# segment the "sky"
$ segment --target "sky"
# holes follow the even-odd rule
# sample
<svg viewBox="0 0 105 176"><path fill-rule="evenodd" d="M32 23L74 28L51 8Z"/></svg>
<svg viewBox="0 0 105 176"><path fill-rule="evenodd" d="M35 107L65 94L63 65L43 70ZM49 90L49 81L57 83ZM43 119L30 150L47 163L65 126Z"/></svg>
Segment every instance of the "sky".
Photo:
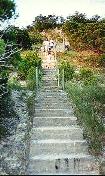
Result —
<svg viewBox="0 0 105 176"><path fill-rule="evenodd" d="M12 23L15 23L15 26L24 27L31 25L34 20L36 16L41 15L39 14L46 15L53 14L58 16L62 16L66 18L69 15L71 15L75 13L75 11L77 11L81 13L84 13L88 16L86 17L91 17L96 14L97 14L102 17L105 17L105 0L14 0L16 4L16 13L20 14L19 15L19 17Z"/></svg>

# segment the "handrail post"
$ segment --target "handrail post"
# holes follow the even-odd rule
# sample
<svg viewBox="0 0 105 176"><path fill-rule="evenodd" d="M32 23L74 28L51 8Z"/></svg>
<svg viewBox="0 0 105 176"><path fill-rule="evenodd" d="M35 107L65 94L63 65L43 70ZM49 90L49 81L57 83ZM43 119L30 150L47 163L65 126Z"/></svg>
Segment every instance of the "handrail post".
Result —
<svg viewBox="0 0 105 176"><path fill-rule="evenodd" d="M64 68L62 71L62 88L64 91Z"/></svg>
<svg viewBox="0 0 105 176"><path fill-rule="evenodd" d="M36 88L38 91L38 67L36 67Z"/></svg>
<svg viewBox="0 0 105 176"><path fill-rule="evenodd" d="M56 60L57 59L57 55L56 48L55 49L55 55L54 59Z"/></svg>
<svg viewBox="0 0 105 176"><path fill-rule="evenodd" d="M58 88L59 86L59 67L58 69Z"/></svg>

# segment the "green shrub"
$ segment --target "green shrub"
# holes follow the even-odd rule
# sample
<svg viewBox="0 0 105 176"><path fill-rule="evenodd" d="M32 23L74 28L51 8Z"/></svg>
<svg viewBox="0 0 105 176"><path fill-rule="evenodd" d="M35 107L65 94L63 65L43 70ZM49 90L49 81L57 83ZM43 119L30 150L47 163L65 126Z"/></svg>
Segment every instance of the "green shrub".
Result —
<svg viewBox="0 0 105 176"><path fill-rule="evenodd" d="M8 88L11 89L18 90L22 89L21 85L18 81L16 77L14 77L14 78L8 81Z"/></svg>
<svg viewBox="0 0 105 176"><path fill-rule="evenodd" d="M77 56L78 53L76 51L70 50L72 51L65 51L65 55L70 57L74 57Z"/></svg>
<svg viewBox="0 0 105 176"><path fill-rule="evenodd" d="M36 86L36 82L32 80L28 81L27 82L27 88L32 91L35 90Z"/></svg>
<svg viewBox="0 0 105 176"><path fill-rule="evenodd" d="M70 64L70 63L66 61L62 61L60 64L60 67L59 65L61 75L62 77L62 71L64 68L64 78L65 82L69 80L73 79L73 78L75 71L74 66Z"/></svg>
<svg viewBox="0 0 105 176"><path fill-rule="evenodd" d="M18 66L19 62L21 62L22 58L21 59L20 53L17 53L13 54L13 55L9 61L8 60L8 64L12 64L16 69Z"/></svg>
<svg viewBox="0 0 105 176"><path fill-rule="evenodd" d="M99 64L104 67L105 67L105 54L101 55L101 56L99 60Z"/></svg>
<svg viewBox="0 0 105 176"><path fill-rule="evenodd" d="M36 67L30 66L32 67L28 70L27 74L28 72L27 79L28 80L35 80L36 78Z"/></svg>
<svg viewBox="0 0 105 176"><path fill-rule="evenodd" d="M83 68L81 69L80 70L79 77L82 82L83 80L84 85L90 85L91 84L92 85L97 84L98 80L97 76L95 76L91 70L87 68Z"/></svg>
<svg viewBox="0 0 105 176"><path fill-rule="evenodd" d="M93 85L98 83L97 77L96 76L92 76L84 80L84 85Z"/></svg>
<svg viewBox="0 0 105 176"><path fill-rule="evenodd" d="M43 37L39 32L35 31L31 31L33 32L29 32L29 35L31 39L31 42L34 44L42 44L43 40Z"/></svg>
<svg viewBox="0 0 105 176"><path fill-rule="evenodd" d="M9 71L7 70L3 70L2 72L1 70L0 77L3 78L7 78L9 75Z"/></svg>
<svg viewBox="0 0 105 176"><path fill-rule="evenodd" d="M101 136L105 133L105 129L101 119L98 113L97 109L96 102L105 103L105 93L104 88L99 87L96 83L96 85L85 85L81 86L78 82L74 82L70 81L71 82L67 82L65 86L66 90L67 91L69 96L72 100L75 105L75 112L80 121L84 127L85 129L86 135L90 143L90 147L97 155L102 149L102 145Z"/></svg>
<svg viewBox="0 0 105 176"><path fill-rule="evenodd" d="M36 66L34 67L41 66L41 59L35 51L28 51L26 54L25 58L27 59L25 60L28 60L30 64L30 66Z"/></svg>
<svg viewBox="0 0 105 176"><path fill-rule="evenodd" d="M28 74L29 74L29 69L32 67L36 68L37 67L41 67L41 58L39 58L38 54L36 52L28 50L29 51L26 51L22 52L21 57L21 59L18 63L18 74L20 78L20 79L25 80L26 79Z"/></svg>
<svg viewBox="0 0 105 176"><path fill-rule="evenodd" d="M5 49L5 43L3 39L0 39L0 55L4 53Z"/></svg>
<svg viewBox="0 0 105 176"><path fill-rule="evenodd" d="M28 60L24 59L23 59L19 62L18 67L18 72L20 79L24 79L22 80L26 79L27 74L30 67L30 64Z"/></svg>
<svg viewBox="0 0 105 176"><path fill-rule="evenodd" d="M32 66L31 67L28 71L27 80L27 88L30 90L35 90L36 86L36 68Z"/></svg>
<svg viewBox="0 0 105 176"><path fill-rule="evenodd" d="M86 68L81 68L80 71L80 75L82 79L86 79L94 75L93 74L93 73L90 69Z"/></svg>

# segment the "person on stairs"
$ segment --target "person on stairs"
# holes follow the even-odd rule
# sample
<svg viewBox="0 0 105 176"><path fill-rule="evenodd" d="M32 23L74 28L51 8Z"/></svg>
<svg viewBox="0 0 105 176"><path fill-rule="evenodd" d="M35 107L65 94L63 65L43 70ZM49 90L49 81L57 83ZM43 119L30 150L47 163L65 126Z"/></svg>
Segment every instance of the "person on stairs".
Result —
<svg viewBox="0 0 105 176"><path fill-rule="evenodd" d="M49 47L49 42L47 38L45 38L47 39L43 41L44 50L47 54L48 53Z"/></svg>

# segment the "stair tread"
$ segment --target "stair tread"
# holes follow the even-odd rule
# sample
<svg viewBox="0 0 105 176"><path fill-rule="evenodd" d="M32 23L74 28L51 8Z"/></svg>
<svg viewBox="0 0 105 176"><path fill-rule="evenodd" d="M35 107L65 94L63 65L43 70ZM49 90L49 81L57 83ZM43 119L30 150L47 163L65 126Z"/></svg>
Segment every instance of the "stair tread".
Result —
<svg viewBox="0 0 105 176"><path fill-rule="evenodd" d="M30 144L29 163L27 173L35 175L51 175L49 174L58 175L95 175L99 175L98 167L98 163L95 158L89 154L88 148L88 144L83 135L83 127L79 126L77 122L77 117L75 117L71 103L68 101L67 94L62 90L60 86L58 88L57 81L57 73L58 75L57 69L53 68L54 69L43 69L44 72L43 77L43 87L39 90L37 95L35 99L36 100L35 105L36 103L35 110L35 116L33 120L33 127L30 133L31 137ZM60 164L56 165L59 160ZM58 165L59 165L59 169L57 169Z"/></svg>

